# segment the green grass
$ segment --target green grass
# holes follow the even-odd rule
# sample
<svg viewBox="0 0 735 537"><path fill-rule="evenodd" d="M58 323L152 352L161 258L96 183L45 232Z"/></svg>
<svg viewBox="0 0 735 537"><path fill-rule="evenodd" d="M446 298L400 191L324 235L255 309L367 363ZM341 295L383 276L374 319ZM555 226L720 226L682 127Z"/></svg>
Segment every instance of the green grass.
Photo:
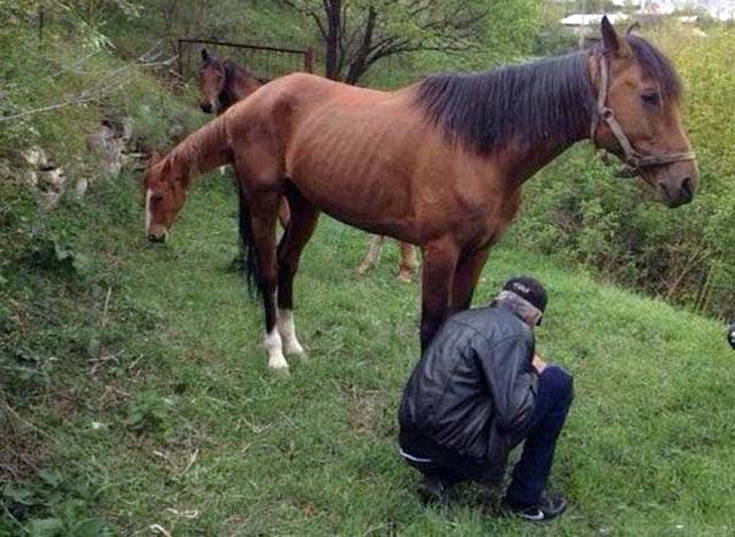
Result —
<svg viewBox="0 0 735 537"><path fill-rule="evenodd" d="M2 452L4 520L0 520L0 534L22 535L21 524L34 535L151 535L155 523L177 536L212 535L381 535L726 536L735 533L735 376L721 325L615 288L506 241L492 252L474 301L484 303L504 279L519 272L535 275L547 285L551 297L543 325L537 332L537 349L547 360L564 364L575 376L576 399L558 448L550 485L568 496L571 506L562 520L540 527L490 516L482 506L480 490L471 484L458 487L447 510L421 506L414 491L418 475L396 456L396 408L402 386L418 356L417 287L396 282L397 251L388 243L378 270L363 278L353 272L366 248L366 235L324 217L305 253L295 287L297 332L309 351L308 363L291 359L291 377L269 376L262 347L262 316L259 304L247 298L241 276L226 270L236 250L234 207L227 180L213 175L194 190L167 245L148 245L142 235L142 216L134 201L132 181L101 185L87 206L61 208L75 216L75 253L87 262L74 273L22 265L0 275L0 376L6 447Z"/></svg>

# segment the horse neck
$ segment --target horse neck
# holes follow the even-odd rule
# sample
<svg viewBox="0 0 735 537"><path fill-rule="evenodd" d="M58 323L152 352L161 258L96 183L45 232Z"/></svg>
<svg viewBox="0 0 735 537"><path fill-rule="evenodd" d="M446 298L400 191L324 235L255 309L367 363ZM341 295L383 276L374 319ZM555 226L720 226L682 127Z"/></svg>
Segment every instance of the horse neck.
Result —
<svg viewBox="0 0 735 537"><path fill-rule="evenodd" d="M569 131L561 133L554 129L554 123L550 116L548 131L551 136L532 143L515 140L516 143L510 143L504 150L508 164L515 170L514 174L518 179L519 184L532 177L535 173L577 142L590 137L590 128L593 120L592 111L580 115ZM539 106L548 110L559 109L570 104L565 100L569 97L556 94L550 94L539 100ZM584 103L591 98L593 90L591 83L582 89L578 97L578 106L584 109ZM588 80L592 78L589 73L590 65L590 53L584 53L587 60L588 70Z"/></svg>
<svg viewBox="0 0 735 537"><path fill-rule="evenodd" d="M515 178L514 183L519 186L577 142L589 137L589 133L581 133L577 138L568 139L561 143L551 141L539 143L533 146L521 143L513 147L509 146L501 152L499 160L503 163L503 168L510 171L505 176ZM579 127L589 129L589 124L586 122Z"/></svg>
<svg viewBox="0 0 735 537"><path fill-rule="evenodd" d="M262 84L258 80L245 70L233 64L229 64L226 71L227 75L224 90L230 106L237 101L244 99L257 90Z"/></svg>
<svg viewBox="0 0 735 537"><path fill-rule="evenodd" d="M525 65L504 67L491 71L466 75L438 75L427 78L416 87L416 101L429 118L462 143L465 148L499 167L505 179L515 187L575 142L588 136L594 110L594 100L590 75L589 53L578 52Z"/></svg>
<svg viewBox="0 0 735 537"><path fill-rule="evenodd" d="M177 180L183 183L184 188L188 188L191 181L206 172L214 168L232 162L231 152L227 141L225 117L219 116L190 135L174 148L167 157L171 164L173 175Z"/></svg>

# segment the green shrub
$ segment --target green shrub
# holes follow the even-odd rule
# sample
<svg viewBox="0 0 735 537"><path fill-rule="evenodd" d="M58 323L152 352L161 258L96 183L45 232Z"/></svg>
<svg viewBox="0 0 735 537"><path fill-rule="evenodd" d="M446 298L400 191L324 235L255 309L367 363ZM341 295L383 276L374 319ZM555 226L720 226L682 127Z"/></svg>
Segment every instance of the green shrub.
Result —
<svg viewBox="0 0 735 537"><path fill-rule="evenodd" d="M0 490L0 502L15 522L15 528L8 518L6 529L1 524L2 535L29 535L33 537L100 537L113 535L106 523L94 513L90 506L94 499L94 491L100 487L91 476L69 476L56 469L46 468L38 472L33 478L6 484ZM17 532L20 527L23 533Z"/></svg>

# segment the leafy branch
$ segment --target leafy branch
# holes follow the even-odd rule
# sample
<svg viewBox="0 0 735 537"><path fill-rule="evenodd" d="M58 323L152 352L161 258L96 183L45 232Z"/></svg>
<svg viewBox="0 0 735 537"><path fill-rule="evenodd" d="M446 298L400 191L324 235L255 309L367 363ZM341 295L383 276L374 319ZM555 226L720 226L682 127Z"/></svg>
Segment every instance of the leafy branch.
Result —
<svg viewBox="0 0 735 537"><path fill-rule="evenodd" d="M11 115L0 117L0 123L19 120L33 115L52 111L71 106L77 106L91 102L100 102L107 96L122 90L132 80L127 74L136 69L153 68L163 66L169 66L174 62L175 58L162 59L158 44L132 62L126 64L122 67L108 72L102 80L84 89L78 93L60 102L50 104L40 107L19 112ZM68 66L62 68L61 71L67 71L77 68L94 55L90 54ZM57 72L50 76L58 76Z"/></svg>

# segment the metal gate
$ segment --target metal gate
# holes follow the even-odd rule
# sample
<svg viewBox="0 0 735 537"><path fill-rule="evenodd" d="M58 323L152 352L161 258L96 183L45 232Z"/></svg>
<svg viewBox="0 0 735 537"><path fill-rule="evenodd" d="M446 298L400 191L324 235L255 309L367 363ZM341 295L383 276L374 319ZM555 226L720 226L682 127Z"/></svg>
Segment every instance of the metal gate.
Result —
<svg viewBox="0 0 735 537"><path fill-rule="evenodd" d="M187 82L195 75L201 63L201 51L203 47L224 59L228 59L245 68L255 76L264 79L272 79L289 73L298 71L313 72L314 64L314 49L297 49L200 39L181 38L177 39L178 71L182 81Z"/></svg>

